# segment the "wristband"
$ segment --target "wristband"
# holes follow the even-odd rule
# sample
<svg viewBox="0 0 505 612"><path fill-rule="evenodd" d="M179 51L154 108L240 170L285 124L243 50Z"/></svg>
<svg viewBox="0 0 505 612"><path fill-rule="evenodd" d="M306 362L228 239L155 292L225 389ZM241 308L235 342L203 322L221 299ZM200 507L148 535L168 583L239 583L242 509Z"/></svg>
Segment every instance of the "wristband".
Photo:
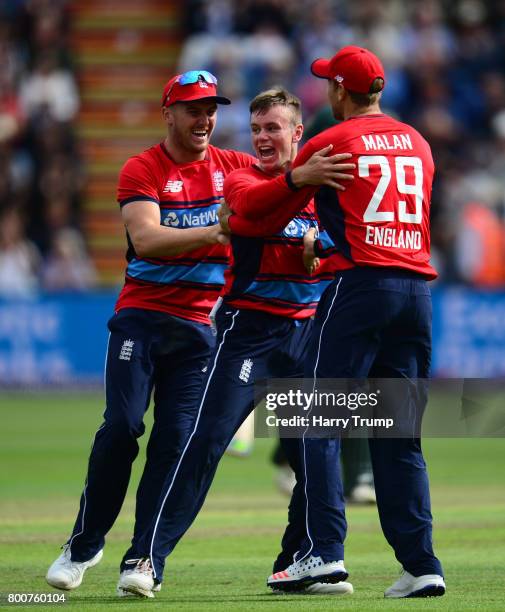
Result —
<svg viewBox="0 0 505 612"><path fill-rule="evenodd" d="M291 172L292 171L288 171L285 175L286 185L287 183L288 188L292 190L293 191L298 191L300 188L295 185L292 179Z"/></svg>
<svg viewBox="0 0 505 612"><path fill-rule="evenodd" d="M313 249L315 256L320 258L324 258L325 256L323 249L322 244L320 239L316 239L313 244Z"/></svg>

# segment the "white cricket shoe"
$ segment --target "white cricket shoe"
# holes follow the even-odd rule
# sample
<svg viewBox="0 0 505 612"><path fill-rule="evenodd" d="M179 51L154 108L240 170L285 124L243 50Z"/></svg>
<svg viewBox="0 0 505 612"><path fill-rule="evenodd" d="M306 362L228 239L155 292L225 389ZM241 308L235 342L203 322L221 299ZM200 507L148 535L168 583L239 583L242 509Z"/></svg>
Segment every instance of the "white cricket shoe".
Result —
<svg viewBox="0 0 505 612"><path fill-rule="evenodd" d="M296 590L283 589L277 588L272 588L272 593L276 595L349 595L354 592L352 584L349 582L344 581L336 583L328 583L318 582L304 586Z"/></svg>
<svg viewBox="0 0 505 612"><path fill-rule="evenodd" d="M325 563L321 557L311 555L301 560L296 561L290 565L287 569L276 573L270 576L267 581L267 586L276 589L287 589L296 590L301 587L304 588L313 583L336 583L344 581L348 576L342 560Z"/></svg>
<svg viewBox="0 0 505 612"><path fill-rule="evenodd" d="M70 547L66 543L61 554L53 563L49 568L46 576L46 580L48 584L56 588L64 590L71 590L79 587L82 581L85 570L99 563L103 556L103 549L99 551L94 557L87 561L81 562L72 561Z"/></svg>
<svg viewBox="0 0 505 612"><path fill-rule="evenodd" d="M142 558L140 559L130 559L124 562L127 565L131 565L133 569L126 569L121 572L117 588L118 595L124 596L123 591L141 597L151 598L154 597L153 591L155 586L152 566L149 558ZM160 584L157 590L160 590L161 586Z"/></svg>
<svg viewBox="0 0 505 612"><path fill-rule="evenodd" d="M416 577L404 570L401 577L390 587L384 592L384 597L389 598L430 597L441 596L445 594L446 586L443 577L439 575L424 575Z"/></svg>

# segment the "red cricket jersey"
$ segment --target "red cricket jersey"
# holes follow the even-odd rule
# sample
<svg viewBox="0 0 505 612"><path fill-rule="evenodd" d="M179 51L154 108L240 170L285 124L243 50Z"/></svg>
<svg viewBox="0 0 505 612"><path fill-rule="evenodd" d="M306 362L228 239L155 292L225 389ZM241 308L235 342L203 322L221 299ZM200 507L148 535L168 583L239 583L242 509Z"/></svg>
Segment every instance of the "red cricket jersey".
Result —
<svg viewBox="0 0 505 612"><path fill-rule="evenodd" d="M307 142L294 162L295 167L304 163L311 155L329 144L334 145L331 154L350 152L357 167L354 180L346 184L346 189L343 193L327 187L320 188L315 195L316 209L320 219L339 252L351 265L400 268L414 271L431 280L438 275L430 263L430 238L429 223L431 194L434 166L429 145L414 128L382 114L353 117L324 131ZM260 206L243 205L241 215L251 221L260 222L276 208L276 224L280 225L302 207L316 189L306 188L293 192L289 187L284 176L270 181L268 188L248 193L248 199L260 202ZM230 226L234 232L244 231L245 221L231 216Z"/></svg>
<svg viewBox="0 0 505 612"><path fill-rule="evenodd" d="M298 211L308 209L313 213L314 207L312 195L318 188L310 187L293 191L287 184L285 174L272 179L262 175L263 180L254 180L248 169L233 171L226 179L224 186L224 196L233 213L228 220L229 226L233 235L248 237L260 237L272 235L281 231L291 220ZM322 228L316 212L315 216L320 232L320 237L315 244L317 256L326 258L317 273L324 279L328 273L335 275L337 271L353 267L353 264L340 253Z"/></svg>
<svg viewBox="0 0 505 612"><path fill-rule="evenodd" d="M313 316L321 294L334 277L334 267L327 265L321 268L318 274L310 276L303 265L303 237L309 228L318 226L314 208L314 203L311 198L307 205L291 219L278 231L273 232L268 214L258 223L252 222L244 233L233 233L232 238L232 251L230 267L225 274L226 283L222 294L225 302L235 307L256 310L295 319L304 319ZM240 212L243 206L249 206L248 195L257 185L270 183L272 178L259 168L254 166L249 168L237 170L230 174L225 181L225 199L234 213L240 217Z"/></svg>
<svg viewBox="0 0 505 612"><path fill-rule="evenodd" d="M209 146L205 160L179 164L174 163L162 142L128 160L122 169L119 177L118 200L120 206L137 201L151 201L160 208L161 225L182 229L214 225L218 220L217 213L222 195L224 179L232 170L251 165L255 160L252 156L238 152L223 150ZM218 244L204 247L172 257L140 258L136 254L128 236L128 247L125 284L117 301L116 310L129 307L160 311L202 323L209 323L208 315L222 288L224 281L224 272L228 263L229 247Z"/></svg>

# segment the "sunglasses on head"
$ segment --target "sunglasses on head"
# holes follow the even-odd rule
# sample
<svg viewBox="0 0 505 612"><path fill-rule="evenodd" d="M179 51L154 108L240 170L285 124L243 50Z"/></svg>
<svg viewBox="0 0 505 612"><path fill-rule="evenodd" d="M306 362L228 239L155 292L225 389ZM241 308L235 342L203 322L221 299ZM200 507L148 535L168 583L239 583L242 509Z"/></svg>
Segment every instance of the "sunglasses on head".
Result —
<svg viewBox="0 0 505 612"><path fill-rule="evenodd" d="M163 106L165 105L175 84L177 83L181 85L196 84L200 79L210 84L217 85L217 78L213 74L208 71L204 70L193 70L184 73L179 76L172 84L165 97L163 102Z"/></svg>

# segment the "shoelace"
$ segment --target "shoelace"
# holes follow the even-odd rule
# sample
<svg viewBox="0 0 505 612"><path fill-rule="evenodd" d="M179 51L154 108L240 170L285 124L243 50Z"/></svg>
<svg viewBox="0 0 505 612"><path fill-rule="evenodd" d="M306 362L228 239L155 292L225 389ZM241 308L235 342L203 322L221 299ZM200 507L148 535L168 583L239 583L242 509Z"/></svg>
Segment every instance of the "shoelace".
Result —
<svg viewBox="0 0 505 612"><path fill-rule="evenodd" d="M64 558L66 562L66 571L71 573L74 579L78 578L82 571L82 563L78 562L71 561L71 552L69 544L65 544L62 546L63 554Z"/></svg>
<svg viewBox="0 0 505 612"><path fill-rule="evenodd" d="M68 543L64 544L61 548L63 550L63 554L64 556L69 558L70 561L70 547Z"/></svg>
<svg viewBox="0 0 505 612"><path fill-rule="evenodd" d="M137 566L131 571L136 571L150 576L153 572L151 562L149 557L145 558L135 559L130 559L125 561L125 565L133 565Z"/></svg>
<svg viewBox="0 0 505 612"><path fill-rule="evenodd" d="M319 557L309 556L308 558L301 561L295 561L287 570L288 572L297 574L303 572L308 568L317 567L323 564L322 559Z"/></svg>

